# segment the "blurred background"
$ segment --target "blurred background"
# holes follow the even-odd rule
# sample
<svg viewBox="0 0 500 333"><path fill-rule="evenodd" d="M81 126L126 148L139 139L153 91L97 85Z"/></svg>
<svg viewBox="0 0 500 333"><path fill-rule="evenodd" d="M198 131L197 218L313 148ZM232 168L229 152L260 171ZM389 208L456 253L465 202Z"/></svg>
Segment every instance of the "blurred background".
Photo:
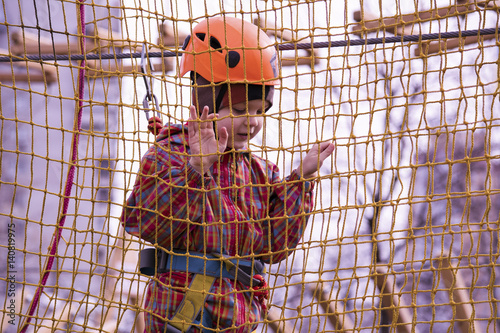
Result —
<svg viewBox="0 0 500 333"><path fill-rule="evenodd" d="M0 239L0 301L4 299L0 317L2 332L18 332L25 320L49 256L49 248L60 221L77 115L79 61L60 60L28 60L27 56L80 55L79 40L85 38L87 55L129 54L122 58L90 60L86 61L81 129L75 175L64 227L51 271L28 331L113 332L143 332L142 308L146 278L137 273L137 253L148 244L124 234L118 218L138 171L140 159L155 139L149 131L143 102L148 84L158 99L163 123L186 123L191 98L189 77L178 77L179 56L147 58L145 62L129 55L136 52L178 51L194 25L205 17L219 14L247 19L261 26L279 45L380 38L377 44L280 51L280 82L273 107L265 115L263 134L251 141L251 150L278 165L284 177L300 164L301 156L318 140L335 140L336 151L324 164L317 179L314 210L301 243L285 261L267 268L270 289L269 312L258 331L281 332L401 332L456 331L496 332L500 329L498 304L500 280L499 244L500 184L500 137L494 135L500 126L499 34L412 42L385 43L386 37L497 28L499 24L499 1L420 0L348 1L262 1L208 0L169 1L97 0L84 2L85 30L80 32L78 2L62 0L3 0L0 10L0 55L11 59L0 63ZM140 72L146 62L147 73Z"/></svg>

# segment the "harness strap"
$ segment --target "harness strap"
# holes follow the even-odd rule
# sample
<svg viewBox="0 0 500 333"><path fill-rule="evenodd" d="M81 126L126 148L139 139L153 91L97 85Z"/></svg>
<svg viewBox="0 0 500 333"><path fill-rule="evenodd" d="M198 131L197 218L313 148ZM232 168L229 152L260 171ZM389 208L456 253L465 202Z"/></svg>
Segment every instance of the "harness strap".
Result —
<svg viewBox="0 0 500 333"><path fill-rule="evenodd" d="M247 286L252 287L260 285L262 280L253 277L257 274L262 275L265 273L265 266L260 260L232 259L228 258L221 254L205 254L194 252L185 253L179 252L172 252L171 255L160 249L151 248L140 251L140 273L151 276L172 271L178 271L211 276L217 278L227 278L232 280L236 280Z"/></svg>
<svg viewBox="0 0 500 333"><path fill-rule="evenodd" d="M264 298L267 299L268 289L265 280L261 275L265 273L265 268L263 263L257 260L237 259L228 258L221 254L205 254L194 252L189 253L177 251L169 253L157 248L148 248L140 252L140 273L151 276L172 271L194 273L190 286L185 291L185 295L175 314L167 323L167 332L177 333L186 331L193 325L206 324L202 319L201 313L208 295L216 279L221 278L228 278L234 281L238 281L249 287L249 292L251 292L258 298L265 308Z"/></svg>
<svg viewBox="0 0 500 333"><path fill-rule="evenodd" d="M195 274L188 289L186 289L185 295L178 309L169 322L170 325L183 332L187 331L194 323L201 323L201 319L198 319L201 311L204 306L206 297L216 278L211 276L199 274Z"/></svg>

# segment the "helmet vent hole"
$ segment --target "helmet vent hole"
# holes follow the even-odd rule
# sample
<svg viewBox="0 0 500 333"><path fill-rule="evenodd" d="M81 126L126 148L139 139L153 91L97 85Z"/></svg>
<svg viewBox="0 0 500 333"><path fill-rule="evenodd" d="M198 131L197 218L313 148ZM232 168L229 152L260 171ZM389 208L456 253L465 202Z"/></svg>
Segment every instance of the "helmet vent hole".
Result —
<svg viewBox="0 0 500 333"><path fill-rule="evenodd" d="M210 39L210 46L215 49L219 49L217 50L222 53L222 47L220 43L215 37L211 36Z"/></svg>
<svg viewBox="0 0 500 333"><path fill-rule="evenodd" d="M196 33L196 35L200 40L204 41L205 39L206 34L204 33Z"/></svg>
<svg viewBox="0 0 500 333"><path fill-rule="evenodd" d="M185 50L186 49L191 37L189 34L185 39L182 47L182 50Z"/></svg>
<svg viewBox="0 0 500 333"><path fill-rule="evenodd" d="M238 52L234 51L229 51L227 55L226 56L226 61L227 65L231 68L233 68L237 66L240 60L240 55Z"/></svg>

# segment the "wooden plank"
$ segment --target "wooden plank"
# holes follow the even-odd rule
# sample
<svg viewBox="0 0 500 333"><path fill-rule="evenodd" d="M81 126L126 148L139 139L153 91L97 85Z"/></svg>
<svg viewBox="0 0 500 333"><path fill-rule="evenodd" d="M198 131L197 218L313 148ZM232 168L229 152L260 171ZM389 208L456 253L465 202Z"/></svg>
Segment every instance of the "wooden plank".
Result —
<svg viewBox="0 0 500 333"><path fill-rule="evenodd" d="M354 332L354 325L350 318L345 312L345 308L342 302L335 300L329 299L329 293L325 291L319 286L313 287L310 290L313 295L318 301L319 304L322 308L331 324L335 328L335 332L343 333L344 332Z"/></svg>
<svg viewBox="0 0 500 333"><path fill-rule="evenodd" d="M142 75L140 66L137 64L123 64L123 62L119 60L118 61L112 60L88 60L87 63L86 77L90 78L107 77L115 76L134 75Z"/></svg>
<svg viewBox="0 0 500 333"><path fill-rule="evenodd" d="M319 58L311 56L298 56L294 58L285 57L281 57L281 66L297 66L306 65L311 66L313 63L316 64L319 62Z"/></svg>
<svg viewBox="0 0 500 333"><path fill-rule="evenodd" d="M360 23L353 26L352 32L359 36L364 36L365 34L374 32L389 33L398 35L419 33L419 24L423 22L435 20L456 17L471 12L477 11L475 5L466 3L464 4L459 4L447 7L431 9L427 11L422 11L414 13L382 18L378 18L371 14L360 11L354 11L354 19Z"/></svg>
<svg viewBox="0 0 500 333"><path fill-rule="evenodd" d="M495 10L499 10L500 8L500 0L495 0L497 1L485 1L479 2L476 4L480 7L484 7L487 9Z"/></svg>
<svg viewBox="0 0 500 333"><path fill-rule="evenodd" d="M396 323L395 326L397 332L409 333L413 332L417 333L418 331L416 327L412 327L413 317L408 307L407 308L400 297L398 297L395 291L395 280L393 275L388 273L388 266L377 265L373 279L380 291L381 310L385 312L389 318L389 322Z"/></svg>
<svg viewBox="0 0 500 333"><path fill-rule="evenodd" d="M16 55L31 54L79 54L79 46L77 42L73 43L63 43L59 42L53 44L51 39L42 37L39 39L37 35L32 33L17 30L11 34L11 45L10 45L12 53Z"/></svg>
<svg viewBox="0 0 500 333"><path fill-rule="evenodd" d="M18 30L11 34L11 49L12 53L17 55L32 54L68 55L69 54L81 54L78 42L75 37L74 42L65 41L67 42L53 42L51 39L44 37L39 38L37 34ZM101 29L88 36L86 43L87 53L94 52L100 49L114 47L118 48L129 47L131 46L130 42L125 41L121 39L121 34L116 32L109 31L105 29ZM135 42L133 45L136 46Z"/></svg>
<svg viewBox="0 0 500 333"><path fill-rule="evenodd" d="M426 56L432 54L436 54L442 52L446 52L450 50L459 48L462 49L466 45L481 43L482 41L494 39L497 37L494 35L484 35L482 36L471 36L459 38L445 39L437 41L427 42L422 42L419 46L415 51L415 56Z"/></svg>
<svg viewBox="0 0 500 333"><path fill-rule="evenodd" d="M119 60L88 60L87 63L87 67L86 76L90 78L107 77L115 76L136 75L142 75L140 64L136 59L133 64L123 64L123 62ZM166 72L174 69L172 62L173 60L166 57L162 59L164 60L162 67L160 62L160 64L154 64L155 73L161 71Z"/></svg>
<svg viewBox="0 0 500 333"><path fill-rule="evenodd" d="M17 73L13 76L11 72L0 72L0 82L45 82L47 78L43 73L29 73L20 72L22 73Z"/></svg>
<svg viewBox="0 0 500 333"><path fill-rule="evenodd" d="M279 39L286 42L298 42L299 38L298 33L290 29L284 29L280 28L273 22L269 20L265 21L260 18L256 18L253 23L258 26L269 35L273 35ZM312 66L319 63L319 59L318 55L317 50L302 50L306 52L306 56L300 56L296 53L293 58L283 55L280 60L282 66L290 66L307 65ZM300 43L306 43L311 42L309 38L305 39L300 39ZM283 51L286 52L292 52L290 51Z"/></svg>
<svg viewBox="0 0 500 333"><path fill-rule="evenodd" d="M87 43L91 43L87 47L88 52L92 51L89 47L98 48L121 48L132 47L138 45L138 43L124 40L121 33L99 27L93 30L93 34L87 37Z"/></svg>
<svg viewBox="0 0 500 333"><path fill-rule="evenodd" d="M31 62L28 62L28 63L24 65L27 65L29 71L29 75L32 76L34 73L41 74L41 78L39 81L43 82L52 83L57 81L57 68L54 66L47 64L43 64ZM20 67L22 63L17 63Z"/></svg>
<svg viewBox="0 0 500 333"><path fill-rule="evenodd" d="M0 71L0 82L9 82L18 81L29 82L27 81L36 82L45 82L49 84L57 81L57 71L56 67L49 64L43 64L36 62L26 62L13 62L14 70L14 77L12 71L11 64L9 63L2 64ZM0 49L0 56L13 56L8 50ZM16 70L18 69L24 67L26 71Z"/></svg>
<svg viewBox="0 0 500 333"><path fill-rule="evenodd" d="M439 272L445 287L450 290L450 302L455 314L454 320L457 320L460 328L461 332L481 332L480 327L472 315L473 310L471 301L469 296L470 294L470 289L466 287L458 265L455 265L450 262L450 259L446 254L440 258L433 260L433 265Z"/></svg>
<svg viewBox="0 0 500 333"><path fill-rule="evenodd" d="M131 75L142 75L140 59L132 59L133 64L123 64L123 61L119 60L93 60L87 61L88 69L86 73L87 77L92 78ZM148 52L158 52L165 51L165 47L181 48L187 35L184 33L174 33L173 28L166 24L160 24L159 28L160 32L160 35L157 42L158 42L159 47L155 47L149 48ZM163 64L155 64L155 72L161 71L165 73L174 69L174 61L173 57L163 57ZM135 42L133 45L129 45L136 51L138 50L138 46ZM140 45L141 49L144 46Z"/></svg>
<svg viewBox="0 0 500 333"><path fill-rule="evenodd" d="M274 36L283 41L291 42L296 41L300 38L299 37L296 31L290 29L286 29L278 27L275 23L270 20L263 20L259 17L254 19L253 23L258 26L269 35Z"/></svg>

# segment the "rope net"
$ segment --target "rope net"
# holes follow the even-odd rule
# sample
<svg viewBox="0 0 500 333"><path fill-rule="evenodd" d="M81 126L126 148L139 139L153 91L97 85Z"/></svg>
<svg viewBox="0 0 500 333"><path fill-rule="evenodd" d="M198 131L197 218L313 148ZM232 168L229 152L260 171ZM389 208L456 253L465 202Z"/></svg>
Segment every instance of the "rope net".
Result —
<svg viewBox="0 0 500 333"><path fill-rule="evenodd" d="M357 2L303 1L152 1L127 0L87 1L3 0L0 12L0 55L9 59L0 63L0 147L1 163L0 194L0 258L1 327L3 332L142 332L151 328L144 318L148 276L139 273L139 252L153 244L125 232L119 219L140 172L142 156L155 144L155 135L148 130L148 118L157 115L166 124L185 124L188 119L192 84L188 75L178 75L183 43L196 24L206 17L220 15L244 19L262 27L278 48L285 44L326 42L327 47L279 50L279 79L272 108L263 115L262 133L250 141L249 147L254 155L277 165L286 187L305 180L286 180L316 142L334 140L335 149L313 180L312 211L297 213L304 228L297 245L266 254L284 259L266 267L269 297L256 329L250 322L237 328L241 331L284 332L354 332L499 331L500 268L499 253L500 171L500 105L499 33L442 39L441 34L499 27L499 1L363 1ZM386 43L386 37L438 34L434 40ZM379 43L335 47L327 42L356 40L380 37ZM102 55L101 59L84 61L54 60L57 55L82 55ZM204 224L187 218L181 221L193 228ZM274 221L273 216L250 221L262 224ZM52 60L30 60L29 56L53 56ZM233 193L245 190L234 182L229 189ZM83 74L83 91L79 91L79 73ZM199 203L188 201L187 212ZM153 52L163 52L161 57L149 57ZM246 258L259 258L263 253L254 253Z"/></svg>

